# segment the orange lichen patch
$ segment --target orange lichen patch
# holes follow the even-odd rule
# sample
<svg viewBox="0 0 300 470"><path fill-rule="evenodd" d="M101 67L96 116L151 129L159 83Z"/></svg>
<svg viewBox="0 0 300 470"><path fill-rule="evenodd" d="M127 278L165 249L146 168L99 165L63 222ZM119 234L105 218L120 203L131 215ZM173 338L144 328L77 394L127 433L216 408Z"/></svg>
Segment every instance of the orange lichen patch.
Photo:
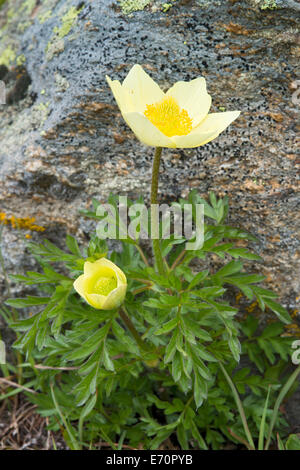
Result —
<svg viewBox="0 0 300 470"><path fill-rule="evenodd" d="M269 111L265 112L260 113L267 116L270 116L274 121L278 122L282 122L284 120L284 116L280 113Z"/></svg>
<svg viewBox="0 0 300 470"><path fill-rule="evenodd" d="M286 336L293 336L300 337L300 326L298 324L294 323L287 325L285 325L286 332Z"/></svg>
<svg viewBox="0 0 300 470"><path fill-rule="evenodd" d="M26 229L32 231L41 232L45 231L45 227L40 226L34 223L36 219L33 217L15 217L14 215L10 216L7 216L7 214L2 212L0 212L0 223L2 223L5 225L9 225L14 229Z"/></svg>
<svg viewBox="0 0 300 470"><path fill-rule="evenodd" d="M115 141L117 144L121 144L125 141L125 137L122 135L115 132L114 134L113 132L113 137Z"/></svg>
<svg viewBox="0 0 300 470"><path fill-rule="evenodd" d="M254 32L251 30L247 30L244 26L231 22L227 25L225 24L221 25L229 32L240 35L248 35Z"/></svg>
<svg viewBox="0 0 300 470"><path fill-rule="evenodd" d="M253 312L258 305L257 301L254 301L256 302L252 302L248 307L246 307L247 312L249 313Z"/></svg>
<svg viewBox="0 0 300 470"><path fill-rule="evenodd" d="M265 189L263 185L259 184L256 183L258 182L248 179L246 179L244 183L244 187L248 190L252 192L256 192L265 191Z"/></svg>

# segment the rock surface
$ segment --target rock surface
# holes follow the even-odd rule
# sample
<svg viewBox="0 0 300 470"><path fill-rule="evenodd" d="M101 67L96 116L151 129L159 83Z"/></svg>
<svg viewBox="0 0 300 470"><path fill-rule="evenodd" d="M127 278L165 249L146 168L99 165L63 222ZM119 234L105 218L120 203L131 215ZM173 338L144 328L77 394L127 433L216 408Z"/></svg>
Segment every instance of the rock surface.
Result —
<svg viewBox="0 0 300 470"><path fill-rule="evenodd" d="M215 141L197 149L165 150L161 172L161 200L171 201L195 187L204 195L211 189L220 195L229 194L231 205L230 222L248 230L259 238L260 244L254 247L264 259L264 264L253 267L267 275L267 285L276 290L285 305L294 310L299 284L299 247L297 235L299 210L297 195L297 165L296 140L298 103L294 99L300 48L297 27L299 12L291 1L287 8L263 9L263 1L252 0L204 1L178 1L166 12L161 11L159 2L151 2L145 10L124 15L117 1L99 0L80 2L64 0L50 0L43 2L29 0L4 3L0 12L1 37L0 54L1 72L7 88L7 105L0 105L0 168L1 174L0 211L18 217L35 217L38 224L47 228L42 234L32 233L34 239L45 237L57 241L62 240L66 231L77 233L84 241L92 225L78 214L78 209L88 207L93 196L104 202L110 191L135 197L149 192L149 187L153 149L139 143L123 121L105 80L105 75L122 80L134 63L140 63L165 90L177 80L188 80L201 75L206 78L209 92L213 98L213 111L238 109L242 111L240 118ZM3 234L3 252L7 272L27 270L32 261L24 256L23 234L6 227Z"/></svg>

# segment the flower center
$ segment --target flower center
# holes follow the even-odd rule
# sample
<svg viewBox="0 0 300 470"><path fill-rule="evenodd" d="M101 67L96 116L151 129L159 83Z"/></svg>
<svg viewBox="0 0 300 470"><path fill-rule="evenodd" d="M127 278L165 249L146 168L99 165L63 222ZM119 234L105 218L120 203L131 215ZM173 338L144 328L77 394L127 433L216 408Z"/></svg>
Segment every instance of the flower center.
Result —
<svg viewBox="0 0 300 470"><path fill-rule="evenodd" d="M108 295L111 291L117 287L117 281L115 277L100 277L102 278L98 279L94 285L93 289L93 293L99 294L102 295Z"/></svg>
<svg viewBox="0 0 300 470"><path fill-rule="evenodd" d="M192 120L185 109L180 109L180 108L176 100L172 97L167 97L162 100L152 105L147 105L144 114L150 121L153 124L165 135L169 137L177 135L188 135L192 129Z"/></svg>

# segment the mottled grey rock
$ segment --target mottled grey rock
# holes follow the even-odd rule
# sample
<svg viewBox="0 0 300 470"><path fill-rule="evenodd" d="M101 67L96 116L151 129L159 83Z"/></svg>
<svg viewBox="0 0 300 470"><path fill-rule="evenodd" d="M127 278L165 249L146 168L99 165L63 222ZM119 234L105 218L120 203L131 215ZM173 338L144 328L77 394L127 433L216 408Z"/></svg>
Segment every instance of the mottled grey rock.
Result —
<svg viewBox="0 0 300 470"><path fill-rule="evenodd" d="M123 121L105 80L105 74L122 80L134 63L140 63L165 90L177 80L188 80L203 74L213 99L212 111L241 109L241 117L215 141L197 149L165 150L162 166L160 191L162 199L171 200L195 188L205 195L210 190L229 195L231 202L231 223L246 228L259 237L260 243L256 248L264 258L264 263L256 268L267 275L267 284L277 290L284 304L293 309L299 286L299 249L296 220L298 213L296 155L297 105L292 103L293 84L297 77L297 64L299 60L299 43L297 35L297 12L287 8L262 11L256 0L242 1L178 2L164 14L152 1L152 8L125 17L115 1L108 0L79 2L63 0L50 0L41 4L33 1L15 2L13 12L8 1L2 8L0 20L2 26L0 56L11 71L7 82L11 103L0 107L1 125L0 131L1 207L8 214L35 216L40 224L47 228L43 235L48 237L55 226L58 238L67 229L82 235L88 230L84 219L78 215L78 208L87 206L92 196L104 201L110 191L135 196L148 193L153 149L139 143ZM17 266L7 257L6 262L8 271L22 269L22 262ZM17 247L22 254L23 242ZM24 20L20 23L20 11Z"/></svg>

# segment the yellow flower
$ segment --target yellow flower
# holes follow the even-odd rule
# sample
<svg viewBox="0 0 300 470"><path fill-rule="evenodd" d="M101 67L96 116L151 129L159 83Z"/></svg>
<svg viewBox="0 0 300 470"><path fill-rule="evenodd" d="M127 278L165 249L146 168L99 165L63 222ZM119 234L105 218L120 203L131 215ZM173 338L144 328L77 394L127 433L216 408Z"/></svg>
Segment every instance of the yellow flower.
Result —
<svg viewBox="0 0 300 470"><path fill-rule="evenodd" d="M106 78L120 109L124 119L140 141L149 146L177 148L189 148L201 146L214 139L234 121L239 115L240 111L233 111L208 114L211 104L211 96L207 93L205 79L200 77L188 82L180 81L175 83L165 94L160 88L144 70L141 66L136 64L131 69L122 84L117 80L112 81L108 76Z"/></svg>
<svg viewBox="0 0 300 470"><path fill-rule="evenodd" d="M122 270L112 262L104 257L94 262L85 261L84 266L84 274L78 277L73 284L76 291L94 308L104 310L111 310L119 307L123 301L125 297L127 286L127 282L126 277Z"/></svg>

